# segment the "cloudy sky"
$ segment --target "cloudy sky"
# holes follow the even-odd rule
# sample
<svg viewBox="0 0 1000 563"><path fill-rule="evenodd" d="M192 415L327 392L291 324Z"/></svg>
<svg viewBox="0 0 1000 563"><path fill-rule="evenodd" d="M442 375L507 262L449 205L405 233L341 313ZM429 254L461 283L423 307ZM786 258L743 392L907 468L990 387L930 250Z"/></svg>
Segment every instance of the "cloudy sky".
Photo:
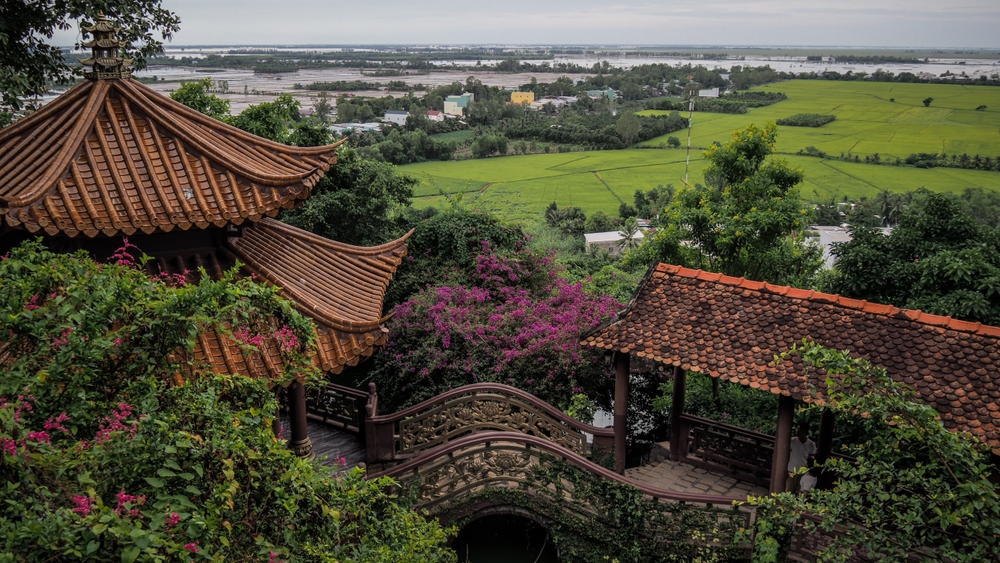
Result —
<svg viewBox="0 0 1000 563"><path fill-rule="evenodd" d="M509 0L490 2L461 0L427 2L418 0L163 0L164 6L180 15L182 23L173 45L278 44L523 44L651 45L803 45L917 47L1000 47L1000 0L730 0ZM59 35L60 43L71 44L76 37L75 32Z"/></svg>

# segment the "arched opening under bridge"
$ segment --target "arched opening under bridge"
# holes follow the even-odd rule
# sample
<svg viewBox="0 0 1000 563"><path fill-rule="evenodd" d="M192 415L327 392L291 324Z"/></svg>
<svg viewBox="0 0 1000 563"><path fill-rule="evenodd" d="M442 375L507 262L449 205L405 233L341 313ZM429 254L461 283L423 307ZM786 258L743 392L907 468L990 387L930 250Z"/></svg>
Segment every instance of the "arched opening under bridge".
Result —
<svg viewBox="0 0 1000 563"><path fill-rule="evenodd" d="M546 529L534 515L518 508L495 506L475 513L467 523L463 525L452 545L458 555L459 563L559 563L558 551Z"/></svg>

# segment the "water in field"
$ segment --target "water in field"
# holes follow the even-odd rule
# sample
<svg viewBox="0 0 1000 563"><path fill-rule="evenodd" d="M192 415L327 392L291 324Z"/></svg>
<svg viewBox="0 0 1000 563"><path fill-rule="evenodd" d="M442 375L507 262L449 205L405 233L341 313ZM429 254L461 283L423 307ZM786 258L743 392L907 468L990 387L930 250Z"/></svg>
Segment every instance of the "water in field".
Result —
<svg viewBox="0 0 1000 563"><path fill-rule="evenodd" d="M474 521L464 527L452 545L458 555L458 563L555 563L559 561L557 549L552 543L545 528L526 518L513 515L492 515Z"/></svg>

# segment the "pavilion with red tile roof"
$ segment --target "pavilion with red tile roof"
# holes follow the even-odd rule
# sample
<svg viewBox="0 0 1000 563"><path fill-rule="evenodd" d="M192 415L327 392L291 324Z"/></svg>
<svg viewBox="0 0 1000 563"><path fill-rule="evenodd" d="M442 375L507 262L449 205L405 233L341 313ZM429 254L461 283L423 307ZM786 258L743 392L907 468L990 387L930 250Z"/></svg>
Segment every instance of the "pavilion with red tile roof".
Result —
<svg viewBox="0 0 1000 563"><path fill-rule="evenodd" d="M133 80L111 23L101 16L87 32L93 33L93 56L80 62L91 66L87 78L39 110L0 131L0 247L10 247L39 233L53 251L87 250L98 260L112 255L124 235L153 259L145 264L151 274L205 271L212 278L221 278L224 271L240 263L244 275L253 274L274 285L317 325L317 343L312 362L327 373L338 373L373 353L387 339L382 306L388 283L405 256L407 236L377 247L359 247L330 241L270 218L308 198L314 185L337 160L337 144L319 147L292 147L257 137L189 108ZM199 334L195 354L217 371L277 379L283 368L275 341L265 343L260 352L250 352L221 334ZM302 455L309 455L310 445L305 428L304 388L299 381L290 387L293 424L290 446Z"/></svg>
<svg viewBox="0 0 1000 563"><path fill-rule="evenodd" d="M584 337L581 344L612 351L626 363L631 355L675 367L675 383L683 399L684 373L692 371L780 395L779 427L774 458L780 457L791 436L791 411L795 400L823 404L825 378L808 378L800 357L792 356L776 366L773 358L806 338L833 349L848 350L886 369L891 377L912 387L923 401L937 410L947 428L969 432L988 443L995 454L1000 454L1000 328L833 295L758 282L660 263L650 270L630 304L615 320ZM675 411L672 415L683 414L682 404ZM810 394L810 385L815 385L816 394Z"/></svg>

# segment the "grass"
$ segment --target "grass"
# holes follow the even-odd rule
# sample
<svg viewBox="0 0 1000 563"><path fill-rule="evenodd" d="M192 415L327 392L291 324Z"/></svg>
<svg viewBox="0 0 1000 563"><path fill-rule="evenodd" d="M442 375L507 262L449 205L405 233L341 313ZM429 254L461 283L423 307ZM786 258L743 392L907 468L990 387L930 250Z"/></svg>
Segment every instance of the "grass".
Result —
<svg viewBox="0 0 1000 563"><path fill-rule="evenodd" d="M820 128L779 127L778 156L803 169L805 180L800 187L804 197L815 201L873 196L882 188L898 192L924 187L936 191L960 192L968 186L1000 191L1000 173L946 168L923 169L850 163L794 155L808 145L838 156L840 152L864 155L877 152L884 157L905 157L914 152L951 152L1000 156L1000 88L941 85L792 81L763 87L759 90L786 92L790 99L743 115L696 113L692 141L698 147L729 140L734 129L800 113L825 113L837 115L837 120ZM420 180L413 203L418 206L445 206L448 198L462 194L463 203L518 221L539 222L546 205L555 200L560 206L577 206L588 212L600 210L615 216L622 201L632 203L635 190L648 190L660 184L683 185L685 153L684 149L597 151L531 155L453 162L430 162L403 166L400 170ZM705 164L699 151L692 150L689 182L700 182ZM930 108L925 108L920 100L929 96L935 98ZM644 143L656 147L666 136ZM975 106L988 105L987 111L974 111Z"/></svg>

